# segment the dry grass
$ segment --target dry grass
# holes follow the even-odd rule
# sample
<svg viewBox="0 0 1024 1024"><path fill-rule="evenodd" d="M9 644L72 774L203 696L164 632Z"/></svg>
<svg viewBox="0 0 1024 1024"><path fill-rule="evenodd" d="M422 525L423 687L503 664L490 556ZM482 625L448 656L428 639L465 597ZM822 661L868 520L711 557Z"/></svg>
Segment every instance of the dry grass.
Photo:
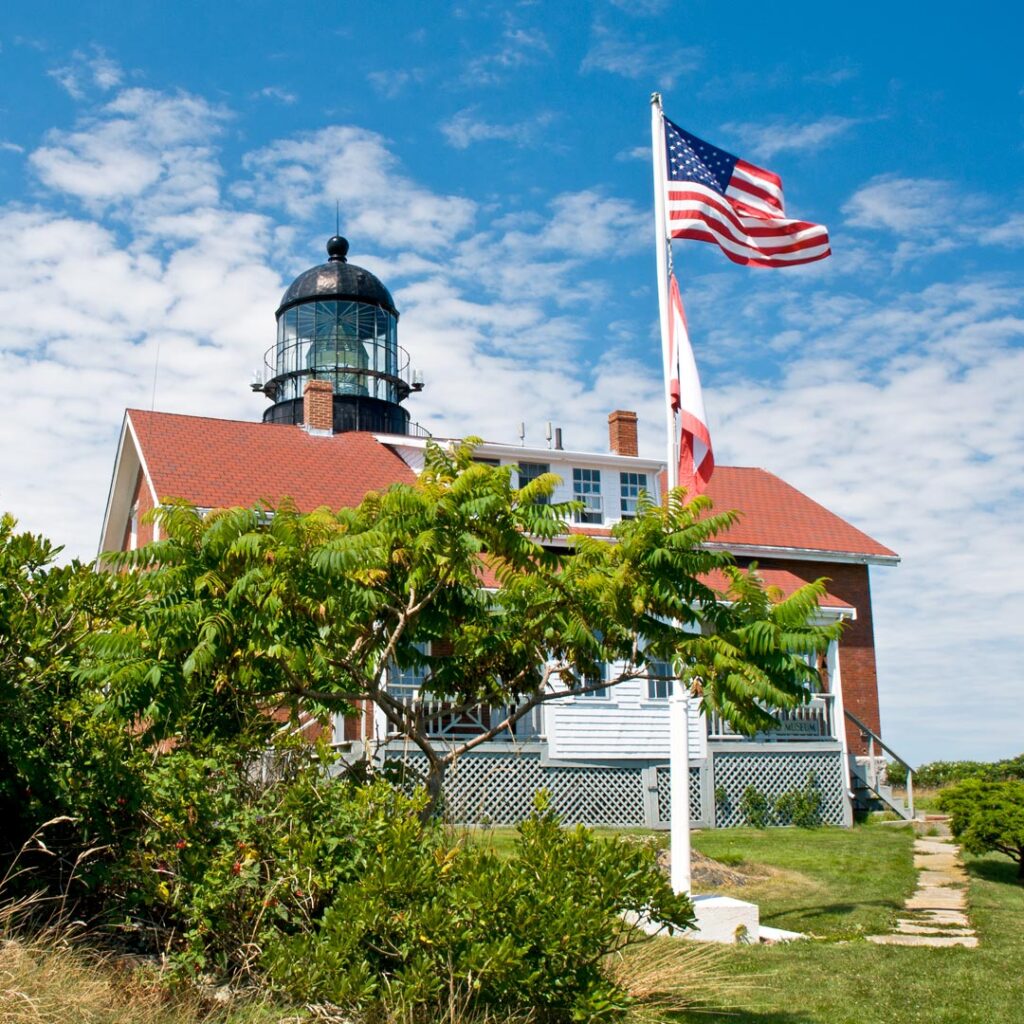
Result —
<svg viewBox="0 0 1024 1024"><path fill-rule="evenodd" d="M8 938L0 939L0 1023L5 1024L55 1024L62 1022L85 1024L197 1024L206 1017L196 1005L172 1004L158 984L146 984L130 973L116 970L113 964L85 954L71 946L51 939Z"/></svg>
<svg viewBox="0 0 1024 1024"><path fill-rule="evenodd" d="M610 965L612 977L636 1002L630 1018L638 1024L657 1024L674 1020L679 1013L699 1011L711 999L718 1008L740 997L747 987L746 982L724 971L726 953L722 947L672 938L661 937L628 946L612 958Z"/></svg>

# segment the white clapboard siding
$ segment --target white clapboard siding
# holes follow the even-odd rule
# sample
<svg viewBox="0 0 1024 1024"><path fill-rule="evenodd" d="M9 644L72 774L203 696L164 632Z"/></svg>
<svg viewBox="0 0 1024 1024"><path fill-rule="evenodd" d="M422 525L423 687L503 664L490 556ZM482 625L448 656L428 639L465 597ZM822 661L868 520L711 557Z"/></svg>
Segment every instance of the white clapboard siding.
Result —
<svg viewBox="0 0 1024 1024"><path fill-rule="evenodd" d="M667 700L648 700L647 695L647 680L638 678L610 687L607 698L571 697L549 703L544 708L544 728L548 744L548 756L557 760L659 759L669 757L669 721ZM706 728L696 700L691 700L688 721L691 758L706 757Z"/></svg>

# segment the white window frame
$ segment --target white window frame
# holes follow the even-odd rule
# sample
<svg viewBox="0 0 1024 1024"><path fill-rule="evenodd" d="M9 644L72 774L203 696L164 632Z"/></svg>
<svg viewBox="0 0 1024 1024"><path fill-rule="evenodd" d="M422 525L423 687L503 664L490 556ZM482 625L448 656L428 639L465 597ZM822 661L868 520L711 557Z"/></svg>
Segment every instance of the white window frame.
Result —
<svg viewBox="0 0 1024 1024"><path fill-rule="evenodd" d="M601 491L601 470L587 467L573 467L573 500L584 502L584 508L575 512L574 518L577 523L596 525L604 523L603 499Z"/></svg>

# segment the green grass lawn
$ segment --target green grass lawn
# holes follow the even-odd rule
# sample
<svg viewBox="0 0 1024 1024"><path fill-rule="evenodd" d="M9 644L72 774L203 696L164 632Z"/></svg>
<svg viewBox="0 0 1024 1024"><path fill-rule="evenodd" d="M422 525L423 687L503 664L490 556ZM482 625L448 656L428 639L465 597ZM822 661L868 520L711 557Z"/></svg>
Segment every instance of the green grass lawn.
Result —
<svg viewBox="0 0 1024 1024"><path fill-rule="evenodd" d="M915 882L911 851L913 836L909 828L869 824L852 829L723 829L693 833L694 849L747 875L753 880L747 885L721 888L720 892L759 904L763 924L829 939L848 939L889 930Z"/></svg>
<svg viewBox="0 0 1024 1024"><path fill-rule="evenodd" d="M723 950L722 971L744 983L744 994L719 1008L725 1012L690 1013L675 1018L682 1024L725 1024L739 1020L759 1024L985 1024L1024 1021L1024 887L1015 882L1015 867L1006 857L966 858L970 881L970 914L982 943L978 950L881 947L862 940L795 943L771 947L738 947ZM839 936L850 923L871 927L892 912L890 883L868 879L872 862L888 874L894 852L893 833L907 837L907 830L868 826L850 831L850 846L836 845L840 855L829 878L827 869L793 868L805 856L811 859L831 841L818 833L803 833L808 850L801 854L799 831L708 833L695 837L697 846L709 855L732 847L732 855L801 872L814 881L801 905L793 876L780 875L784 882L775 892L770 879L761 884L757 897L765 923L793 927L802 919L804 931ZM851 866L848 851L860 843L864 864Z"/></svg>
<svg viewBox="0 0 1024 1024"><path fill-rule="evenodd" d="M723 988L737 987L738 992L718 1001L712 992L704 1009L674 1018L680 1024L1014 1024L1024 1021L1024 886L1015 882L1015 865L1000 855L965 858L970 878L969 912L982 944L979 949L935 949L876 946L861 936L889 931L902 904L915 885L912 857L913 833L909 827L870 823L850 829L729 829L694 832L693 848L749 876L750 883L716 890L759 904L762 923L816 936L820 939L775 946L720 947ZM487 842L501 854L511 848L513 829L471 830L470 841Z"/></svg>

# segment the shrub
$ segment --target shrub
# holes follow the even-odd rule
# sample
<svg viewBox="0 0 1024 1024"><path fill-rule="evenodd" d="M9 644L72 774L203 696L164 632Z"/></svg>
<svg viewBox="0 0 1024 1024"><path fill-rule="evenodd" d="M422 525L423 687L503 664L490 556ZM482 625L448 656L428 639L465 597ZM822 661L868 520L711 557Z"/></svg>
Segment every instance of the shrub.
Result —
<svg viewBox="0 0 1024 1024"><path fill-rule="evenodd" d="M937 788L975 778L990 781L1009 779L1024 779L1024 754L994 762L962 761L938 761L924 764L914 770L914 785L926 788ZM888 781L897 786L906 786L907 771L904 765L897 763L889 763L886 770Z"/></svg>
<svg viewBox="0 0 1024 1024"><path fill-rule="evenodd" d="M435 819L423 818L424 791L410 797L384 781L362 784L327 777L322 762L293 750L272 784L264 784L228 746L176 751L164 756L154 770L147 816L151 823L122 874L124 896L136 913L170 929L172 959L179 975L247 976L293 1000L330 1002L355 1011L416 1015L450 1005L454 993L468 1013L539 1008L552 1020L617 1020L631 1000L609 972L606 956L642 934L624 923L623 913L646 914L682 928L693 921L688 899L674 895L657 867L656 850L646 843L599 839L586 829L563 830L544 804L519 828L512 857L501 859L482 846L468 846Z"/></svg>
<svg viewBox="0 0 1024 1024"><path fill-rule="evenodd" d="M981 854L990 851L997 851L1005 854L1018 863L1018 880L1024 882L1024 782L1017 780L994 782L974 779L968 780L946 790L939 795L939 807L950 813L951 830L969 852Z"/></svg>
<svg viewBox="0 0 1024 1024"><path fill-rule="evenodd" d="M291 936L281 934L268 950L270 977L292 996L363 1007L380 1001L403 1011L443 1004L451 989L465 993L470 1009L504 1012L533 1008L542 1020L612 1021L623 1018L631 1000L609 972L607 956L641 934L623 921L623 913L646 914L680 928L692 923L692 909L687 898L674 895L656 865L656 852L650 845L599 839L583 827L564 831L542 801L533 815L519 826L511 857L501 860L483 846L465 847L415 818L385 820L375 863L339 890L316 926Z"/></svg>
<svg viewBox="0 0 1024 1024"><path fill-rule="evenodd" d="M740 810L747 824L756 828L764 828L773 823L773 811L772 804L768 797L755 787L751 785L746 788L740 802Z"/></svg>
<svg viewBox="0 0 1024 1024"><path fill-rule="evenodd" d="M790 790L780 795L775 803L775 814L779 824L790 824L803 828L816 828L822 824L822 797L813 772L810 772L803 788Z"/></svg>
<svg viewBox="0 0 1024 1024"><path fill-rule="evenodd" d="M739 807L749 827L764 828L774 825L792 825L804 828L814 828L822 825L822 797L815 775L811 771L803 788L786 791L779 795L774 801L754 786L748 786L743 793Z"/></svg>

